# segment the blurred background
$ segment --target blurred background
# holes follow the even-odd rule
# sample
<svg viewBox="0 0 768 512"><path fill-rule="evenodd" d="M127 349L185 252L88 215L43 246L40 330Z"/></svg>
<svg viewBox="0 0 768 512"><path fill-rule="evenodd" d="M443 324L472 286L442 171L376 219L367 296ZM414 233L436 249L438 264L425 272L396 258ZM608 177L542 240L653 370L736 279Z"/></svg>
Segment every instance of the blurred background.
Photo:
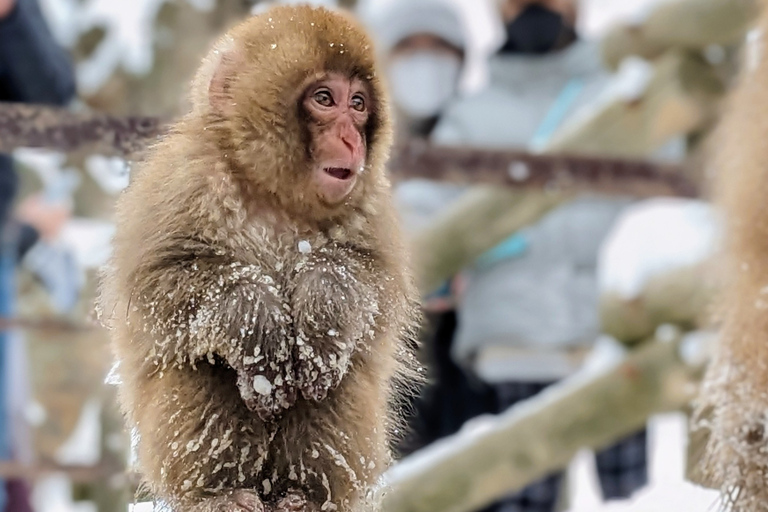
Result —
<svg viewBox="0 0 768 512"><path fill-rule="evenodd" d="M694 462L705 439L691 426L690 407L716 332L708 308L717 285L712 258L719 246L718 218L707 201L710 134L739 69L754 61L753 1L739 0L331 0L313 3L354 11L374 35L388 81L398 127L392 163L396 202L411 243L427 316L419 355L431 382L408 407L411 425L395 448L404 468L422 456L436 482L442 477L434 446L447 447L467 462L460 467L476 490L471 503L455 505L463 512L707 511L718 505L717 493L700 485ZM131 467L131 442L116 406L111 352L93 306L99 268L109 258L113 200L128 183L133 147L185 109L186 84L212 40L238 20L281 2L238 0L0 0L0 431L0 507L8 511L66 512L152 510ZM473 456L473 449L490 444L514 463L512 472ZM407 496L386 510L410 510Z"/></svg>

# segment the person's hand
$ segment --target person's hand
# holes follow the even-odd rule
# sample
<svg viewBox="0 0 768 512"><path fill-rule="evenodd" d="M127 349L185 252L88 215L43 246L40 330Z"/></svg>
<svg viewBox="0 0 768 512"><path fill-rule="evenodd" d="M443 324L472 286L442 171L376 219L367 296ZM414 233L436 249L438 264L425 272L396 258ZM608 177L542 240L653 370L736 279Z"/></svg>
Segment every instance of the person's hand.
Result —
<svg viewBox="0 0 768 512"><path fill-rule="evenodd" d="M46 203L40 195L33 195L22 201L16 213L16 217L20 220L34 227L43 239L48 240L54 239L59 233L64 225L70 217L70 210L65 205Z"/></svg>
<svg viewBox="0 0 768 512"><path fill-rule="evenodd" d="M460 273L451 280L449 290L451 292L446 295L438 295L426 298L423 303L423 307L425 311L433 313L443 313L457 308L460 303L467 286L468 279L465 274Z"/></svg>
<svg viewBox="0 0 768 512"><path fill-rule="evenodd" d="M423 308L426 312L435 313L443 313L455 309L455 304L452 297L437 297L433 298L429 298L424 300Z"/></svg>
<svg viewBox="0 0 768 512"><path fill-rule="evenodd" d="M0 0L0 19L7 17L11 12L15 6L17 0Z"/></svg>

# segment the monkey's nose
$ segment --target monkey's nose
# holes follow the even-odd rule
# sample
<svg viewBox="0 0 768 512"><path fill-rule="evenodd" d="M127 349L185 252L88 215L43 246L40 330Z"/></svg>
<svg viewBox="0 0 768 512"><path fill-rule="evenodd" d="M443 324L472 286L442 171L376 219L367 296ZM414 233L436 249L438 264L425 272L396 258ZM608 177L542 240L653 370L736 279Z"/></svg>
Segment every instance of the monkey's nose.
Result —
<svg viewBox="0 0 768 512"><path fill-rule="evenodd" d="M347 149L348 149L353 158L358 158L362 151L362 138L360 134L354 126L351 126L351 123L345 123L340 127L339 134L339 138Z"/></svg>

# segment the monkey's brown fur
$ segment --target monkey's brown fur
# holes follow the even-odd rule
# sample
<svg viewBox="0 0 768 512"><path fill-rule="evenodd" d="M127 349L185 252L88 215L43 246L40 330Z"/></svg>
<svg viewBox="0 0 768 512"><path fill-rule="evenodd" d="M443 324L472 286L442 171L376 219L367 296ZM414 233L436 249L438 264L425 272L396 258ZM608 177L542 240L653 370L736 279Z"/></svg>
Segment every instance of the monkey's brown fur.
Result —
<svg viewBox="0 0 768 512"><path fill-rule="evenodd" d="M412 376L412 357L403 344L417 324L417 297L407 270L384 169L391 138L387 103L368 37L350 18L322 9L279 7L243 22L220 41L199 71L192 90L193 110L148 152L118 203L114 255L105 276L102 299L119 365L121 403L130 424L139 433L139 466L151 491L176 511L260 510L259 496L266 509L361 510L376 479L390 461L388 432L396 421L390 405ZM366 165L351 195L341 206L327 206L317 199L310 177L309 133L299 105L306 83L328 71L367 81L371 92ZM209 83L222 76L233 115L223 116L210 106ZM268 391L258 415L247 407L242 395L254 390L250 377L265 374Z"/></svg>
<svg viewBox="0 0 768 512"><path fill-rule="evenodd" d="M768 48L764 42L768 25L768 12L764 8L759 23L762 38L747 56L740 78L714 141L717 145L713 168L717 173L716 198L725 216L724 288L719 303L720 342L699 398L699 425L708 430L710 436L701 466L707 483L722 489L725 503L730 510L748 512L768 510L768 347L768 116Z"/></svg>

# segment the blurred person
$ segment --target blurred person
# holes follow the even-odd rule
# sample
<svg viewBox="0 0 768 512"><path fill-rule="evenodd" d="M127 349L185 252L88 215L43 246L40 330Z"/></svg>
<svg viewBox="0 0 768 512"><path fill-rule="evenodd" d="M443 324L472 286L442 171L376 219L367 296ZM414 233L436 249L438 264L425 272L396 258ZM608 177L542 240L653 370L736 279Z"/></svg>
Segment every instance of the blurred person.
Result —
<svg viewBox="0 0 768 512"><path fill-rule="evenodd" d="M75 95L74 75L70 60L65 51L56 44L46 24L36 0L0 0L0 102L39 103L53 105L66 105ZM0 153L0 227L7 224L18 185L18 180L11 155ZM47 208L36 202L30 201L22 210L22 215L28 215L30 221L39 225L45 235L49 235L48 228L58 225L53 219L61 216L60 208L53 207L50 220L45 212ZM31 247L41 233L28 223L20 226L22 248Z"/></svg>
<svg viewBox="0 0 768 512"><path fill-rule="evenodd" d="M483 256L466 270L466 287L459 302L457 331L451 354L456 362L493 387L496 394L495 412L500 412L577 371L583 358L600 336L596 269L599 249L614 221L631 200L621 198L580 197L555 208L536 223L521 230ZM607 89L612 77L602 67L597 43L579 38L575 30L579 5L573 0L502 0L497 5L505 27L506 40L489 62L489 87L475 95L457 100L445 110L431 137L436 144L498 148L541 149L555 132ZM603 495L607 499L625 498L647 483L646 434L644 430L595 455ZM493 505L488 510L503 512L551 512L557 505L563 474L558 472Z"/></svg>
<svg viewBox="0 0 768 512"><path fill-rule="evenodd" d="M70 60L64 50L56 44L46 24L36 0L0 0L0 101L64 105L72 99L75 93L74 76ZM40 239L49 239L57 233L68 214L59 207L45 204L37 199L32 199L22 204L17 216L12 220L12 208L18 184L11 156L0 154L0 318L12 318L14 314L15 283L14 276L17 265L28 250ZM18 351L14 351L13 337L8 329L0 328L0 376L2 380L0 387L0 459L9 459L20 456L18 452L24 448L15 442L19 435L13 424L17 421L13 414L9 400L10 390L24 384L17 381ZM28 491L23 483L11 480L0 488L0 511L30 511Z"/></svg>
<svg viewBox="0 0 768 512"><path fill-rule="evenodd" d="M395 108L399 139L416 137L428 139L443 109L458 93L464 67L466 38L463 24L455 7L447 0L396 0L388 4L375 26L375 33L385 53L385 64L390 86L391 99Z"/></svg>
<svg viewBox="0 0 768 512"><path fill-rule="evenodd" d="M466 32L457 8L450 0L396 0L389 3L372 25L382 52L396 118L396 136L400 143L415 139L428 141L445 107L458 96L466 61ZM456 432L466 420L490 409L494 402L492 390L482 382L472 379L449 357L456 321L456 314L450 301L450 282L445 289L425 299L428 324L422 356L429 372L430 384L415 402L410 435L398 449L400 456L409 453L445 436ZM443 208L461 194L466 187L424 180L409 180L396 184L395 198L405 229L414 234Z"/></svg>
<svg viewBox="0 0 768 512"><path fill-rule="evenodd" d="M370 25L378 43L387 76L396 123L396 140L401 143L417 139L428 141L446 106L458 96L465 64L467 34L457 9L451 0L392 0ZM417 179L399 183L395 190L395 197L400 208L405 229L415 233L443 207L462 193L464 187Z"/></svg>

